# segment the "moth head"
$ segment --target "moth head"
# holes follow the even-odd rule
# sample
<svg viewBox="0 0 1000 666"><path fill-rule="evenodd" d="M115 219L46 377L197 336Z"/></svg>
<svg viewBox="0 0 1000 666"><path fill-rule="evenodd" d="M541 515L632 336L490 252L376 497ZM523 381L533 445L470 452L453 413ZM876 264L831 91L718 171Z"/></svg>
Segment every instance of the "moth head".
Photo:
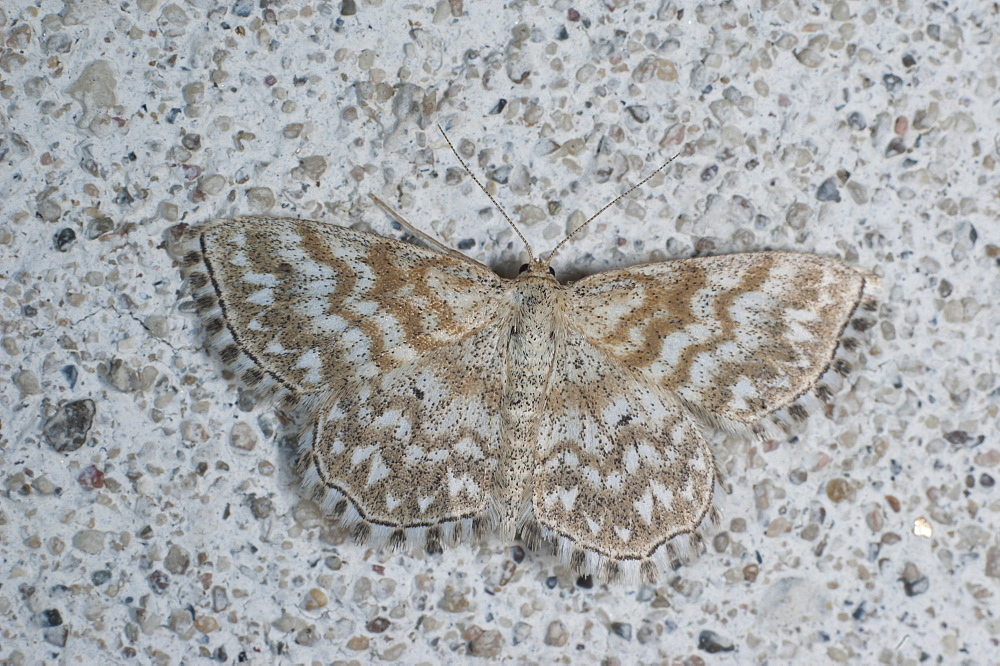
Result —
<svg viewBox="0 0 1000 666"><path fill-rule="evenodd" d="M545 262L534 261L533 263L526 263L521 266L519 270L519 274L523 274L530 271L537 272L546 272L554 278L556 274L554 268L553 268Z"/></svg>

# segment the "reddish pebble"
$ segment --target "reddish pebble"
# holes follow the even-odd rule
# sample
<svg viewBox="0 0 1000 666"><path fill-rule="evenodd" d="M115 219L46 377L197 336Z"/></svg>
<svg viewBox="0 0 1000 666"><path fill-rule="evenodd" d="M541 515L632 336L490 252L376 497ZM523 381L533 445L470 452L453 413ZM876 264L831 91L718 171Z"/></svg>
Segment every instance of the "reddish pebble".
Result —
<svg viewBox="0 0 1000 666"><path fill-rule="evenodd" d="M896 119L894 129L895 134L899 136L904 136L908 129L908 120L906 116L901 116Z"/></svg>
<svg viewBox="0 0 1000 666"><path fill-rule="evenodd" d="M93 465L90 465L81 472L77 477L78 482L84 489L99 489L104 487L104 472Z"/></svg>

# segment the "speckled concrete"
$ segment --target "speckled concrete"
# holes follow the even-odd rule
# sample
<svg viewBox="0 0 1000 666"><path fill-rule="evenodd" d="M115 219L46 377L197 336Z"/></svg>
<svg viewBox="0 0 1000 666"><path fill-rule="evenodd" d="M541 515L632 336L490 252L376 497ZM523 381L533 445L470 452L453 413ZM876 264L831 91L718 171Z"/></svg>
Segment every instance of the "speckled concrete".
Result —
<svg viewBox="0 0 1000 666"><path fill-rule="evenodd" d="M536 663L719 663L723 662L990 663L998 652L1000 579L1000 343L1000 246L998 148L1000 21L991 3L729 2L489 2L392 3L387 0L299 3L199 0L102 2L3 2L0 17L0 660L21 663L271 663L460 662L476 656ZM174 225L239 214L293 215L400 235L366 195L376 193L443 241L508 274L523 258L516 237L456 163L434 126L439 122L540 251L673 154L670 169L603 215L556 260L567 279L616 266L703 254L777 248L829 254L883 277L877 321L831 411L815 414L793 436L758 441L719 435L713 445L733 491L722 499L723 522L705 552L654 587L588 586L547 556L504 543L448 549L443 555L385 554L355 545L302 495L291 467L290 433L274 408L238 391L201 347L198 325L163 242Z"/></svg>

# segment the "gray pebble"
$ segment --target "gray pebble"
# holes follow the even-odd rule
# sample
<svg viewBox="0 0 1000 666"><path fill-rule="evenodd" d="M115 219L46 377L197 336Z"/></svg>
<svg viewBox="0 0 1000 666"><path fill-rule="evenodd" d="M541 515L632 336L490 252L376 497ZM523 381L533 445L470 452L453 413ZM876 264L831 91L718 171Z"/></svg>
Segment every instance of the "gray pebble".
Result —
<svg viewBox="0 0 1000 666"><path fill-rule="evenodd" d="M720 652L729 652L735 649L731 641L710 630L704 630L699 633L698 642L698 648L712 654Z"/></svg>
<svg viewBox="0 0 1000 666"><path fill-rule="evenodd" d="M36 614L35 619L41 627L55 627L63 624L63 620L61 614L58 609L47 609Z"/></svg>
<svg viewBox="0 0 1000 666"><path fill-rule="evenodd" d="M140 386L140 381L137 373L126 365L124 361L120 359L114 359L106 376L107 382L116 389L124 393L129 393L137 391Z"/></svg>
<svg viewBox="0 0 1000 666"><path fill-rule="evenodd" d="M242 422L238 422L233 425L230 435L230 443L232 447L242 451L251 451L256 447L257 441L257 437L253 430L248 424Z"/></svg>
<svg viewBox="0 0 1000 666"><path fill-rule="evenodd" d="M273 511L273 503L268 497L254 497L251 501L251 510L254 516L259 520L265 519L271 515Z"/></svg>
<svg viewBox="0 0 1000 666"><path fill-rule="evenodd" d="M69 629L64 625L57 626L46 629L43 633L44 638L47 643L59 647L65 647L68 639Z"/></svg>
<svg viewBox="0 0 1000 666"><path fill-rule="evenodd" d="M648 121L650 117L650 114L647 107L642 105L634 105L626 108L633 119L640 123L644 123Z"/></svg>
<svg viewBox="0 0 1000 666"><path fill-rule="evenodd" d="M182 548L175 544L171 546L164 560L164 567L171 573L179 575L186 572L190 564L190 555Z"/></svg>
<svg viewBox="0 0 1000 666"><path fill-rule="evenodd" d="M204 83L200 82L194 82L184 86L182 93L184 99L187 104L197 104L203 101L205 89ZM237 1L236 5L240 5L241 3Z"/></svg>
<svg viewBox="0 0 1000 666"><path fill-rule="evenodd" d="M78 450L86 443L88 433L92 425L96 410L94 402L88 399L68 402L61 406L53 416L43 425L43 436L56 451L65 453Z"/></svg>
<svg viewBox="0 0 1000 666"><path fill-rule="evenodd" d="M78 531L73 537L73 546L80 551L90 554L96 554L102 552L104 548L105 535L102 531L88 529Z"/></svg>
<svg viewBox="0 0 1000 666"><path fill-rule="evenodd" d="M985 575L992 578L1000 579L1000 546L992 546L987 549L986 556Z"/></svg>
<svg viewBox="0 0 1000 666"><path fill-rule="evenodd" d="M497 630L488 630L483 632L472 638L469 642L468 648L471 655L479 657L499 657L502 651L505 642L502 633Z"/></svg>
<svg viewBox="0 0 1000 666"><path fill-rule="evenodd" d="M76 234L74 230L66 226L54 235L54 247L60 252L67 252L76 241Z"/></svg>
<svg viewBox="0 0 1000 666"><path fill-rule="evenodd" d="M309 180L318 180L323 173L327 170L328 164L326 157L318 155L301 158L299 161L299 167L293 170L294 177L304 177Z"/></svg>
<svg viewBox="0 0 1000 666"><path fill-rule="evenodd" d="M151 334L160 339L165 339L169 332L168 319L162 315L151 315L145 319L145 325Z"/></svg>
<svg viewBox="0 0 1000 666"><path fill-rule="evenodd" d="M901 137L896 137L891 140L885 150L885 157L893 157L907 151L905 143Z"/></svg>
<svg viewBox="0 0 1000 666"><path fill-rule="evenodd" d="M0 346L11 356L18 355L20 352L19 346L16 339L8 336L3 338L0 341Z"/></svg>
<svg viewBox="0 0 1000 666"><path fill-rule="evenodd" d="M194 619L191 612L187 610L178 610L172 612L168 620L167 625L171 630L179 636L185 639L190 639L195 633Z"/></svg>
<svg viewBox="0 0 1000 666"><path fill-rule="evenodd" d="M184 135L181 140L181 144L188 150L193 151L200 150L202 143L201 135L196 133L190 133Z"/></svg>
<svg viewBox="0 0 1000 666"><path fill-rule="evenodd" d="M41 393L41 388L40 383L35 373L30 370L22 370L16 375L14 380L21 392L23 396L36 395Z"/></svg>
<svg viewBox="0 0 1000 666"><path fill-rule="evenodd" d="M906 562L900 579L903 583L905 593L910 597L922 594L929 589L929 582L926 576L923 575L915 564L911 562Z"/></svg>
<svg viewBox="0 0 1000 666"><path fill-rule="evenodd" d="M800 230L804 228L806 222L812 214L812 209L807 205L802 203L798 203L791 206L786 216L786 224L793 229Z"/></svg>
<svg viewBox="0 0 1000 666"><path fill-rule="evenodd" d="M510 177L511 172L513 169L513 165L507 164L492 170L486 175L489 179L500 184L506 184Z"/></svg>
<svg viewBox="0 0 1000 666"><path fill-rule="evenodd" d="M38 203L37 213L42 219L48 222L52 222L56 221L60 218L62 211L59 204L49 199L46 199Z"/></svg>
<svg viewBox="0 0 1000 666"><path fill-rule="evenodd" d="M532 633L532 625L524 622L517 622L514 626L512 632L512 641L513 645L517 645L529 639Z"/></svg>
<svg viewBox="0 0 1000 666"><path fill-rule="evenodd" d="M266 211L275 205L275 198L271 189L266 187L255 187L249 189L246 194L248 201L253 208L260 211Z"/></svg>
<svg viewBox="0 0 1000 666"><path fill-rule="evenodd" d="M314 502L307 499L303 499L297 504L292 513L294 521L300 526L306 529L313 529L321 526L324 522L326 518L321 508Z"/></svg>
<svg viewBox="0 0 1000 666"><path fill-rule="evenodd" d="M163 594L169 585L170 579L163 571L155 570L146 578L152 591L157 594Z"/></svg>
<svg viewBox="0 0 1000 666"><path fill-rule="evenodd" d="M234 3L232 11L237 16L245 18L250 16L253 12L256 2L253 0L238 0Z"/></svg>
<svg viewBox="0 0 1000 666"><path fill-rule="evenodd" d="M568 638L568 633L565 626L561 621L555 620L549 624L544 640L545 644L550 646L559 647L566 645Z"/></svg>
<svg viewBox="0 0 1000 666"><path fill-rule="evenodd" d="M217 585L212 588L211 595L213 611L217 612L221 612L227 609L229 605L228 593L226 589Z"/></svg>
<svg viewBox="0 0 1000 666"><path fill-rule="evenodd" d="M59 370L67 380L68 386L71 389L75 388L78 376L78 371L75 365L65 365Z"/></svg>
<svg viewBox="0 0 1000 666"><path fill-rule="evenodd" d="M816 198L821 201L830 201L841 202L841 197L837 185L835 177L830 177L821 184L816 193Z"/></svg>
<svg viewBox="0 0 1000 666"><path fill-rule="evenodd" d="M636 637L639 643L644 645L655 641L657 637L656 635L656 631L653 625L647 621L643 625L636 633Z"/></svg>
<svg viewBox="0 0 1000 666"><path fill-rule="evenodd" d="M889 92L894 92L902 86L903 82L901 78L893 74L887 74L883 76L883 82Z"/></svg>
<svg viewBox="0 0 1000 666"><path fill-rule="evenodd" d="M321 637L315 626L316 625L310 625L298 631L295 638L295 642L300 645L307 646L311 646L318 642Z"/></svg>
<svg viewBox="0 0 1000 666"><path fill-rule="evenodd" d="M610 625L611 632L628 641L631 641L632 635L632 626L630 623L614 622Z"/></svg>

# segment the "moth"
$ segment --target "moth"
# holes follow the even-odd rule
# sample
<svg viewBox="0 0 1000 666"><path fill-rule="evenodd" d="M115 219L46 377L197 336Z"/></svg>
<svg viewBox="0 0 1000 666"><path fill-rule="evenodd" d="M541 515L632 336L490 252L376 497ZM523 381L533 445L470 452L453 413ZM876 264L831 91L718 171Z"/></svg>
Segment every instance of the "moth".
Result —
<svg viewBox="0 0 1000 666"><path fill-rule="evenodd" d="M676 536L693 535L714 518L716 468L702 426L755 424L814 389L828 368L865 291L867 275L826 257L792 252L760 252L685 259L606 271L564 285L550 265L561 244L545 259L536 258L525 240L529 261L515 279L504 279L482 264L434 241L427 248L321 221L245 216L186 228L178 262L203 321L208 344L247 387L281 399L301 415L300 472L328 512L351 528L355 538L397 548L409 542L437 552L446 544L495 532L502 538L551 543L576 570L608 578L653 579L676 557Z"/></svg>

